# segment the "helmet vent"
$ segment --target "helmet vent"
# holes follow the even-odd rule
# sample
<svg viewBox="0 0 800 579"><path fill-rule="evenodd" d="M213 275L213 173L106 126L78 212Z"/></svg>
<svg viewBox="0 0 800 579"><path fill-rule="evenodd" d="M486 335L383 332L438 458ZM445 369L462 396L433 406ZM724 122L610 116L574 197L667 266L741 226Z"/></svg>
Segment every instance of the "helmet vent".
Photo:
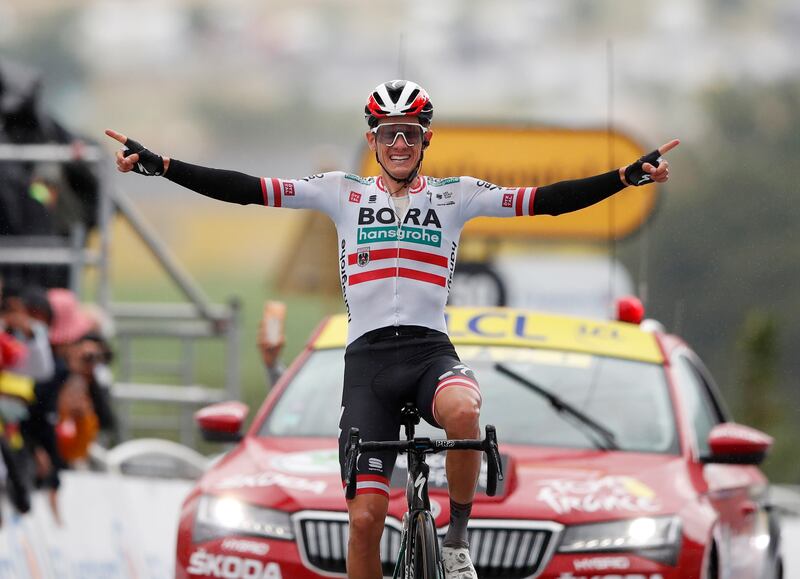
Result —
<svg viewBox="0 0 800 579"><path fill-rule="evenodd" d="M400 96L402 92L405 87L405 83L403 83L398 86L394 85L387 85L387 92L392 102L398 102Z"/></svg>

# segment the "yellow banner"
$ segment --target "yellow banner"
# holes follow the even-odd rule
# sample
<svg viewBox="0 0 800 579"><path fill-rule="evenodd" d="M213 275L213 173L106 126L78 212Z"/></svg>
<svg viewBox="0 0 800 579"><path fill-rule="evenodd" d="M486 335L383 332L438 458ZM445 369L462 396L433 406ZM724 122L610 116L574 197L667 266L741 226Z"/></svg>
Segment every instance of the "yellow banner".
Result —
<svg viewBox="0 0 800 579"><path fill-rule="evenodd" d="M581 178L608 171L633 162L646 152L629 137L618 132L610 133L604 130L579 130L556 128L453 125L435 123L432 128L433 140L425 155L421 173L436 177L471 176L506 187L539 186L563 180ZM630 187L601 203L577 212L554 217L541 216L533 220L523 218L517 219L479 218L468 223L463 234L491 237L594 239L622 238L636 231L654 210L657 198L657 187L649 185L644 187ZM360 171L361 175L378 175L379 167L372 152L366 147L361 156Z"/></svg>
<svg viewBox="0 0 800 579"><path fill-rule="evenodd" d="M595 320L585 318L537 313L527 310L507 308L472 308L448 307L447 312L448 333L454 345L510 346L564 351L621 358L647 362L659 363L663 361L663 357L652 333L642 331L637 325L619 322ZM330 317L319 335L310 345L316 350L346 346L347 320L345 314Z"/></svg>

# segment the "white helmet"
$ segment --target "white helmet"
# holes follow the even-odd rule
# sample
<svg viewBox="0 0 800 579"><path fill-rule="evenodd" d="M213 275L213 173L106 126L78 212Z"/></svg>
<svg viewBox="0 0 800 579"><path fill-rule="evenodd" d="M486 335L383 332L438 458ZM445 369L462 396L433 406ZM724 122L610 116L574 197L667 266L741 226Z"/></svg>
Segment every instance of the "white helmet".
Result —
<svg viewBox="0 0 800 579"><path fill-rule="evenodd" d="M377 86L369 96L365 109L365 117L371 129L377 125L380 118L395 116L417 116L422 125L429 126L432 120L433 106L426 91L415 82L403 80L393 80Z"/></svg>

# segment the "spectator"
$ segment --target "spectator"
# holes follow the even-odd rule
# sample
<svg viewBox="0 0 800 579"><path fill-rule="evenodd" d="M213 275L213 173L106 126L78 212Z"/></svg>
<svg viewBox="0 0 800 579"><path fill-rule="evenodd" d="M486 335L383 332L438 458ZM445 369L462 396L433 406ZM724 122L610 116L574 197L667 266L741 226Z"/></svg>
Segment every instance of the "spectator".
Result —
<svg viewBox="0 0 800 579"><path fill-rule="evenodd" d="M25 474L25 466L23 438L20 431L20 424L27 416L27 403L31 401L33 396L33 382L29 377L14 373L14 370L24 364L28 354L25 345L14 338L6 324L6 316L4 311L0 310L0 453L2 457L0 464L0 480L11 502L20 513L26 513L30 508L30 491ZM0 279L0 304L5 299Z"/></svg>
<svg viewBox="0 0 800 579"><path fill-rule="evenodd" d="M85 162L76 160L68 163L34 163L22 161L11 161L0 163L0 236L34 235L39 236L68 236L74 223L82 223L87 230L95 226L99 193L99 182L92 168ZM42 82L38 72L0 58L0 143L23 144L77 144L79 140L41 107ZM66 266L49 266L9 265L2 267L2 274L6 279L52 287L62 287L68 284L68 270Z"/></svg>
<svg viewBox="0 0 800 579"><path fill-rule="evenodd" d="M7 368L13 367L20 363L25 357L27 353L25 346L8 333L4 316L0 312L0 372ZM2 301L4 293L3 279L0 276L0 302Z"/></svg>
<svg viewBox="0 0 800 579"><path fill-rule="evenodd" d="M269 378L270 385L274 386L286 368L280 360L280 354L285 344L284 326L286 307L284 303L275 301L267 301L264 306L263 314L259 326L257 338L257 346Z"/></svg>
<svg viewBox="0 0 800 579"><path fill-rule="evenodd" d="M0 304L0 314L5 323L6 332L12 335L20 342L26 346L27 354L14 368L14 372L31 378L37 381L49 380L52 376L54 371L54 364L52 352L48 338L48 330L47 325L31 316L26 301L26 294L34 294L38 290L32 289L24 291L19 288L11 286L6 286Z"/></svg>
<svg viewBox="0 0 800 579"><path fill-rule="evenodd" d="M67 364L70 372L68 378L61 387L58 402L59 424L57 428L60 452L63 459L68 463L87 458L89 446L101 431L114 435L116 423L111 404L111 375L107 365L111 362L113 355L107 342L98 333L88 333L83 336L68 349L67 356Z"/></svg>
<svg viewBox="0 0 800 579"><path fill-rule="evenodd" d="M26 357L26 350L23 344L7 333L4 329L0 328L0 357L0 371L14 366Z"/></svg>
<svg viewBox="0 0 800 579"><path fill-rule="evenodd" d="M42 301L40 293L30 292L30 311L40 320L50 320L49 337L54 353L55 369L52 379L35 383L36 400L31 406L29 419L24 432L31 444L35 461L37 485L49 490L54 515L58 521L57 492L60 485L60 471L86 456L89 448L101 429L113 431L115 424L110 402L108 370L105 365L111 360L111 350L104 338L97 333L98 323L80 304L74 294L68 290L58 288L48 290L46 304Z"/></svg>
<svg viewBox="0 0 800 579"><path fill-rule="evenodd" d="M53 312L48 299L46 290L39 287L35 287L24 290L23 297L26 307L31 318L43 324L48 330L48 342L49 340L49 328L53 320Z"/></svg>

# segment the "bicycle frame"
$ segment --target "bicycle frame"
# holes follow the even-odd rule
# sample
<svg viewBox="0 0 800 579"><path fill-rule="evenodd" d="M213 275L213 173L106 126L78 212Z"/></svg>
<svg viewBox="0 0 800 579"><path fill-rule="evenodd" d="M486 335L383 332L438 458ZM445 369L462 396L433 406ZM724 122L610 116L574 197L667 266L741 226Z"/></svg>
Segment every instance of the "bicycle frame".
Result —
<svg viewBox="0 0 800 579"><path fill-rule="evenodd" d="M407 456L408 464L407 473L406 494L408 509L403 518L403 529L401 539L401 545L392 579L398 579L402 577L413 577L413 568L414 562L411 557L413 550L408 548L409 537L415 537L418 514L422 512L432 517L427 481L429 476L430 468L425 461L424 454L412 451L408 451ZM443 573L437 539L435 557L438 562L439 576L443 579ZM400 574L405 566L405 575Z"/></svg>
<svg viewBox="0 0 800 579"><path fill-rule="evenodd" d="M414 549L411 543L416 536L416 525L421 516L433 520L428 489L428 480L430 469L425 460L425 455L448 450L474 450L486 452L488 463L487 494L492 497L496 491L497 481L503 479L502 467L499 454L495 429L492 425L486 425L486 436L484 440L442 440L426 438L415 438L414 433L414 426L419 423L419 414L412 404L407 404L402 413L406 439L402 441L361 441L358 428L351 428L345 455L345 480L346 496L349 501L355 497L357 460L361 451L392 450L406 453L408 462L406 490L408 509L403 518L403 528L397 562L392 579L411 579L414 572ZM434 531L434 545L437 577L441 579L444 575L438 544Z"/></svg>

